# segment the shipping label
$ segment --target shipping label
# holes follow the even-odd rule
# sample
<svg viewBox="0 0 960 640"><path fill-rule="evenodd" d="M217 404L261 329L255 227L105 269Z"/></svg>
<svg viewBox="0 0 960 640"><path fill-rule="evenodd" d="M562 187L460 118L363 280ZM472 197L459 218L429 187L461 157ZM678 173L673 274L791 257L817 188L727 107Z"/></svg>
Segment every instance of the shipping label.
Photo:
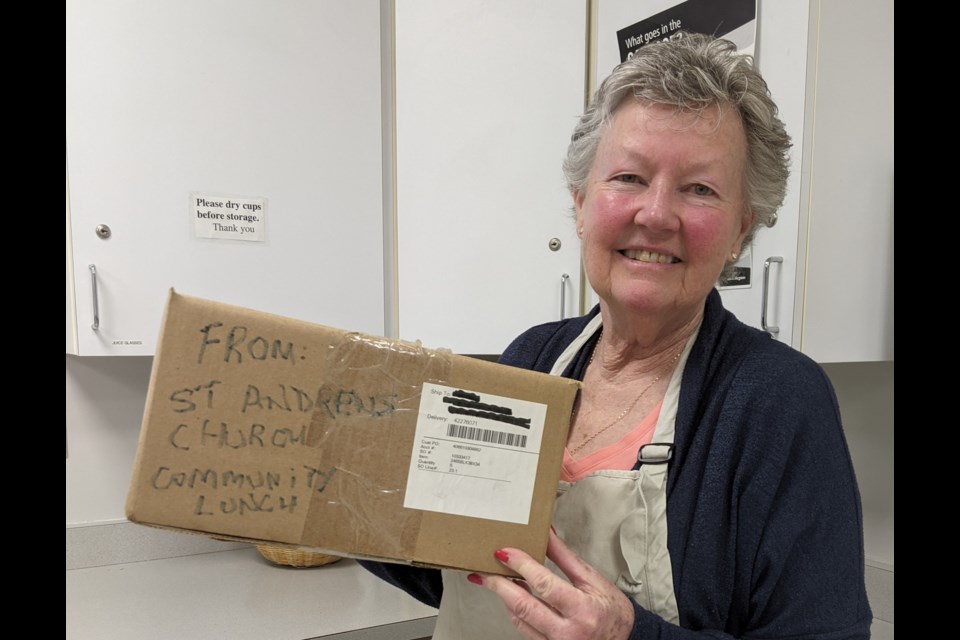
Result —
<svg viewBox="0 0 960 640"><path fill-rule="evenodd" d="M424 382L404 502L404 507L522 524L528 523L547 405Z"/></svg>

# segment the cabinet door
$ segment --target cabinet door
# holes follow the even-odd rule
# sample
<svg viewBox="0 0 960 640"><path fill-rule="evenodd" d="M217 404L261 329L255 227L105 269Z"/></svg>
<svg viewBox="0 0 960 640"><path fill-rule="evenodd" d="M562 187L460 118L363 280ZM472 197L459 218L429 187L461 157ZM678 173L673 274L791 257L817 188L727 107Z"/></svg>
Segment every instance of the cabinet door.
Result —
<svg viewBox="0 0 960 640"><path fill-rule="evenodd" d="M343 328L381 334L384 330L381 99L380 2L372 0L338 3L303 0L172 0L152 3L105 0L68 0L66 4L66 140L68 187L68 257L68 352L84 355L152 355L168 289ZM226 238L198 236L196 195L237 203L245 199L264 205L256 241L239 238L241 223L223 221ZM90 265L96 268L96 300Z"/></svg>
<svg viewBox="0 0 960 640"><path fill-rule="evenodd" d="M765 327L779 340L792 344L797 235L802 181L800 167L804 120L808 2L757 1L754 20L740 23L750 6L750 0L741 0L733 10L721 10L715 15L718 20L736 16L740 19L724 26L738 25L722 36L736 42L742 50L753 53L758 68L766 80L788 131L794 139L794 169L788 183L788 192L774 227L760 229L752 246L743 253L738 265L744 268L742 284L721 288L724 305L746 323L759 328ZM621 46L631 50L633 41L619 41L633 35L656 34L655 39L660 39L678 25L683 29L694 9L692 4L679 5L673 0L651 0L641 3L630 0L599 0L597 13L596 80L598 84L621 60ZM713 27L704 23L687 28L713 32ZM769 264L767 271L768 288L764 288L765 263Z"/></svg>
<svg viewBox="0 0 960 640"><path fill-rule="evenodd" d="M853 0L845 2L814 2L811 20L818 27L811 35L811 116L811 134L807 145L810 182L809 205L805 210L806 267L801 273L805 293L803 306L798 306L802 324L801 350L820 362L893 361L894 138L894 0Z"/></svg>
<svg viewBox="0 0 960 640"><path fill-rule="evenodd" d="M561 165L573 126L584 105L587 9L584 0L548 2L405 0L396 4L396 189L399 337L459 353L496 354L528 326L579 313L580 259L571 208L572 200L565 188Z"/></svg>
<svg viewBox="0 0 960 640"><path fill-rule="evenodd" d="M749 325L766 330L779 341L795 346L794 310L796 286L798 232L804 179L801 171L805 117L808 25L809 5L807 1L759 0L757 8L757 31L754 52L756 64L767 83L793 145L791 152L791 171L787 184L787 192L774 227L760 227L751 247L737 264L750 268L750 287L720 289L724 305Z"/></svg>

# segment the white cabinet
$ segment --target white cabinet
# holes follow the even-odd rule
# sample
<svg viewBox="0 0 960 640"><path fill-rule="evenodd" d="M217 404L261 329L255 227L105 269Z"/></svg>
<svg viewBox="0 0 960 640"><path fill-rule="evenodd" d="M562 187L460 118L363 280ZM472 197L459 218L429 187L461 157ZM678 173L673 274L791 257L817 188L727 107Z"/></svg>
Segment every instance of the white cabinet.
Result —
<svg viewBox="0 0 960 640"><path fill-rule="evenodd" d="M894 280L894 15L893 0L849 0L845 2L812 1L808 96L808 128L805 142L804 171L808 190L802 213L798 289L804 293L796 304L795 343L801 350L820 362L893 361Z"/></svg>
<svg viewBox="0 0 960 640"><path fill-rule="evenodd" d="M766 326L775 332L776 338L789 344L792 340L797 237L802 185L800 168L801 142L804 129L807 28L807 2L762 1L757 3L755 20L746 22L723 36L736 42L743 51L753 52L758 67L766 80L787 129L795 141L795 163L789 179L787 195L773 227L760 229L752 245L742 256L737 265L749 268L749 283L735 288L724 288L721 292L724 305L746 323L759 328L766 304ZM621 61L619 33L642 21L651 20L642 30L650 32L657 28L664 16L680 16L689 10L670 0L652 0L639 4L630 0L602 0L598 3L595 70L597 84ZM765 301L763 285L764 265L770 258L769 287ZM668 31L672 21L662 20ZM674 19L672 24L684 24L684 20Z"/></svg>
<svg viewBox="0 0 960 640"><path fill-rule="evenodd" d="M760 328L764 308L768 327L777 327L776 338L823 362L880 361L893 360L893 0L838 2L758 0L754 54L794 144L788 191L775 226L759 230L746 262L751 268L751 286L722 290L724 304L744 322ZM595 74L601 80L620 59L615 33L660 12L674 9L670 0L652 0L639 7L628 0L599 0ZM764 300L764 264L768 264L769 286Z"/></svg>
<svg viewBox="0 0 960 640"><path fill-rule="evenodd" d="M168 289L348 329L380 334L384 332L381 49L379 0L336 3L300 0L278 3L267 0L174 0L152 4L111 0L67 0L66 9L67 294L67 352L82 355L152 355ZM246 197L264 203L259 240L202 237L198 234L194 194L236 201ZM93 292L92 264L96 270L96 299Z"/></svg>
<svg viewBox="0 0 960 640"><path fill-rule="evenodd" d="M337 3L218 0L127 3L116 0L67 0L67 352L85 355L152 355L168 288L347 329L390 335L461 353L498 353L526 327L588 309L594 301L581 277L580 255L561 167L570 133L586 99L588 51L592 50L593 75L602 79L619 59L616 31L674 6L669 0L595 2L589 33L587 0L535 3L416 0ZM759 327L763 306L780 339L825 362L893 359L893 97L892 2L758 1L754 52L795 144L788 194L775 227L761 230L749 255L751 286L723 291L724 303L744 321ZM192 198L198 194L227 199L253 198L266 206L261 240L199 237ZM772 257L769 292L762 298L764 261Z"/></svg>
<svg viewBox="0 0 960 640"><path fill-rule="evenodd" d="M573 127L584 106L587 8L585 0L549 2L406 0L396 3L396 179L398 337L461 353L499 354L516 335L532 325L579 313L580 253L561 165Z"/></svg>
<svg viewBox="0 0 960 640"><path fill-rule="evenodd" d="M787 184L787 192L774 227L760 228L749 251L738 264L748 263L752 272L750 288L724 288L721 293L725 305L747 324L768 330L778 340L795 346L794 333L795 276L797 268L797 236L804 182L801 170L802 144L805 121L805 103L807 95L804 80L807 67L807 1L760 0L757 7L757 32L754 53L757 66L766 81L779 110L779 115L792 139L791 171ZM768 286L764 286L765 274Z"/></svg>

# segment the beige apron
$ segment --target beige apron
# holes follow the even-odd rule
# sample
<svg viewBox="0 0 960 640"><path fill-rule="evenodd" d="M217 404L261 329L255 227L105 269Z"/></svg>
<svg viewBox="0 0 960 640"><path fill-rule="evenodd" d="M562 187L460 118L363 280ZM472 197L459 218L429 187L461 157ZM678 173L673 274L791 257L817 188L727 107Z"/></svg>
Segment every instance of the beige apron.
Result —
<svg viewBox="0 0 960 640"><path fill-rule="evenodd" d="M652 444L642 448L641 455L645 463L636 471L595 471L574 483L560 481L552 523L564 542L642 607L675 624L679 621L673 586L671 563L667 547L666 484L667 461L671 456L675 420L682 371L694 339L690 338L669 384L656 426ZM522 638L511 623L505 605L495 593L466 581L467 572L444 570L442 574L444 590L433 640L478 640ZM599 329L601 319L598 314L555 363L551 374L560 375L585 342ZM555 573L560 571L548 560L547 564Z"/></svg>

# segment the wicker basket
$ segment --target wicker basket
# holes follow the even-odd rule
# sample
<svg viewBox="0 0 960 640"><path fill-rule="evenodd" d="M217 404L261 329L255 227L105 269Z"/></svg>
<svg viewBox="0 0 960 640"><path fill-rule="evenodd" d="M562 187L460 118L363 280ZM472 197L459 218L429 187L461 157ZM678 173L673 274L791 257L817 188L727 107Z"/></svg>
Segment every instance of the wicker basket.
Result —
<svg viewBox="0 0 960 640"><path fill-rule="evenodd" d="M299 568L315 567L334 563L340 560L340 556L331 555L283 547L261 544L256 546L261 555L269 561L275 564Z"/></svg>

